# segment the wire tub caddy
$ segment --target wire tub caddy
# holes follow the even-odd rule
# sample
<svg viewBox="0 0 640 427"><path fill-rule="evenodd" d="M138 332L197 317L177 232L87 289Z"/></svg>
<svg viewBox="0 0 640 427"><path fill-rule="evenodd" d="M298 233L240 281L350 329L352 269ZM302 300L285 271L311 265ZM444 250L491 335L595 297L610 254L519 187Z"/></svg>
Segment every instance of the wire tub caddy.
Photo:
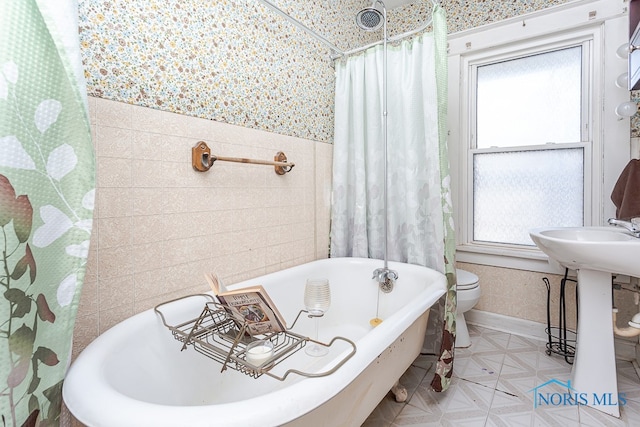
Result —
<svg viewBox="0 0 640 427"><path fill-rule="evenodd" d="M256 379L264 374L283 382L291 373L310 378L323 377L334 373L356 353L356 344L347 338L336 336L327 344L296 333L291 330L300 317L307 310L300 310L292 326L284 331L251 336L246 324L239 321L225 311L224 307L215 301L213 296L206 294L194 294L164 302L156 306L154 310L160 317L165 327L169 329L175 339L182 343L181 352L190 346L196 351L222 364L221 373L229 368L243 373ZM288 369L281 375L272 372L273 368L304 347L310 342L329 348L338 341L344 341L351 350L329 369L322 372L312 373L294 369ZM209 299L199 316L175 325L168 324L160 307L192 297L204 297ZM273 345L273 354L256 365L247 360L247 349L250 344L259 340L267 341Z"/></svg>

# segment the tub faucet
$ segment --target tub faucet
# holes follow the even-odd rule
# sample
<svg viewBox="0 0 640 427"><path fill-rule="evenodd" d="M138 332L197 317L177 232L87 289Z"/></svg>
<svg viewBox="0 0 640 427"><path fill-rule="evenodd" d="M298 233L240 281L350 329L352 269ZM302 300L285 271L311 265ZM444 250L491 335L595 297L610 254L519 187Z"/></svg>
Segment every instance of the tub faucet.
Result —
<svg viewBox="0 0 640 427"><path fill-rule="evenodd" d="M392 291L396 280L398 279L398 272L389 269L386 267L374 270L372 279L376 279L378 283L380 288L383 292L388 293Z"/></svg>
<svg viewBox="0 0 640 427"><path fill-rule="evenodd" d="M636 218L633 218L629 221L621 220L613 218L609 218L608 222L610 225L619 226L624 228L630 232L635 238L640 238L640 217Z"/></svg>

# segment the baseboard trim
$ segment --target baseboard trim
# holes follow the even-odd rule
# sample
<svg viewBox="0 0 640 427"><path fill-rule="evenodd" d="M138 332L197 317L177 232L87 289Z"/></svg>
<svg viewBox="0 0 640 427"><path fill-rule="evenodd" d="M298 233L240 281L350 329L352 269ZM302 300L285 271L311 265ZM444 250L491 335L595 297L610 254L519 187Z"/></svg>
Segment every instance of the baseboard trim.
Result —
<svg viewBox="0 0 640 427"><path fill-rule="evenodd" d="M546 324L494 313L472 309L464 314L467 323L477 326L517 335L545 342L547 341L547 335L545 331ZM636 342L616 337L614 341L616 357L621 360L631 361L636 359Z"/></svg>

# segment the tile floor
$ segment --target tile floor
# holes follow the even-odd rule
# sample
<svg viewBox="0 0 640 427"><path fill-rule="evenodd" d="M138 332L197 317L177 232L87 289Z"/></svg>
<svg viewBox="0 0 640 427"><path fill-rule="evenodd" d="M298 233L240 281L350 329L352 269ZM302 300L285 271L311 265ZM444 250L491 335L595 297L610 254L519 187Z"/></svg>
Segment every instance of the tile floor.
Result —
<svg viewBox="0 0 640 427"><path fill-rule="evenodd" d="M547 356L545 352L545 342L534 340L511 334L469 325L473 345L466 349L456 349L453 378L450 389L444 393L435 393L430 389L432 358L421 356L403 376L401 383L407 387L410 396L405 403L396 403L390 392L361 427L454 426L474 427L513 426L640 426L640 380L632 362L617 361L619 393L626 393L627 402L621 409L621 419L617 419L585 406L558 406L546 405L535 408L532 389L554 378L565 383L570 377L571 366L558 355ZM564 393L560 387L555 392Z"/></svg>

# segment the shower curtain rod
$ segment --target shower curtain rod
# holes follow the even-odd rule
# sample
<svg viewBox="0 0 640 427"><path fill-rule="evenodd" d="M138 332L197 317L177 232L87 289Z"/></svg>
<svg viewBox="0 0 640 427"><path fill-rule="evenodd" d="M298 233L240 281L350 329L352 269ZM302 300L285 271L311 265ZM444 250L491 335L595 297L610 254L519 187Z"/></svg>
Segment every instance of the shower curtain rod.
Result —
<svg viewBox="0 0 640 427"><path fill-rule="evenodd" d="M270 1L268 0L260 0L263 4L276 13L287 20L295 26L315 38L333 51L331 58L333 60L366 50L372 47L383 43L383 40L382 40L360 47L348 51L344 51L340 49L324 37L311 29L295 18L292 17ZM430 18L429 20L417 28L413 30L388 38L387 42L395 42L414 35L423 31L431 25L433 20ZM437 0L431 0L434 7L438 6Z"/></svg>
<svg viewBox="0 0 640 427"><path fill-rule="evenodd" d="M431 17L430 19L416 29L393 36L387 38L387 42L391 42L392 43L414 35L423 31L431 25L433 21ZM375 42L347 51L342 52L342 55L338 56L332 56L333 60L337 59L343 56L347 56L364 51L370 48L384 43L383 39ZM432 1L434 6L438 4L434 1Z"/></svg>
<svg viewBox="0 0 640 427"><path fill-rule="evenodd" d="M336 53L332 55L332 59L334 55L338 57L344 56L344 52L329 41L326 38L312 30L308 27L298 20L294 18L282 10L277 6L268 0L260 0L261 2L277 14L286 19L295 26L300 29L312 36Z"/></svg>

